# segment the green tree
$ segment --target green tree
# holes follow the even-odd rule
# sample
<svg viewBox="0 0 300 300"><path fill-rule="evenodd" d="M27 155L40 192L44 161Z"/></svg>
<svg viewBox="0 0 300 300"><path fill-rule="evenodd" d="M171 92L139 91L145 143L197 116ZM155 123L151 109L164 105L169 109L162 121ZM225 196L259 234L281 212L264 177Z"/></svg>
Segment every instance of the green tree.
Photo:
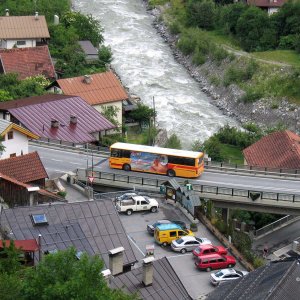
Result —
<svg viewBox="0 0 300 300"><path fill-rule="evenodd" d="M215 3L211 0L190 0L187 4L186 11L187 9L187 19L188 25L198 27L209 30L214 28L215 10Z"/></svg>
<svg viewBox="0 0 300 300"><path fill-rule="evenodd" d="M13 99L9 92L5 90L1 89L0 90L0 102L2 102L6 101L11 100Z"/></svg>
<svg viewBox="0 0 300 300"><path fill-rule="evenodd" d="M243 13L238 20L236 28L237 35L244 50L249 51L261 50L265 44L267 40L271 41L272 39L271 37L272 33L270 30L270 21L267 13L256 7L252 6L245 11Z"/></svg>
<svg viewBox="0 0 300 300"><path fill-rule="evenodd" d="M137 108L130 113L130 117L132 118L139 123L140 127L143 122L150 124L151 118L155 117L156 115L155 111L151 108L146 105L142 104L143 103L138 103L137 106Z"/></svg>
<svg viewBox="0 0 300 300"><path fill-rule="evenodd" d="M97 47L101 44L103 43L104 39L102 34L103 30L101 26L99 21L92 17L92 15L84 15L80 12L70 11L63 16L62 21L62 22L65 26L67 28L71 26L76 29L76 33L78 34L79 38L79 40L90 40L93 45Z"/></svg>
<svg viewBox="0 0 300 300"><path fill-rule="evenodd" d="M179 139L176 134L173 133L168 139L166 142L164 146L165 148L178 149L182 149L181 143Z"/></svg>
<svg viewBox="0 0 300 300"><path fill-rule="evenodd" d="M221 153L221 145L219 140L214 136L204 142L203 146L204 150L213 161L223 161L224 159L224 158Z"/></svg>
<svg viewBox="0 0 300 300"><path fill-rule="evenodd" d="M115 106L103 106L103 110L102 113L106 118L107 119L113 124L118 127L120 127L120 125L117 119L119 110L119 108Z"/></svg>
<svg viewBox="0 0 300 300"><path fill-rule="evenodd" d="M99 49L98 53L98 57L99 59L100 65L104 67L106 64L110 64L112 60L112 52L110 47L102 45Z"/></svg>

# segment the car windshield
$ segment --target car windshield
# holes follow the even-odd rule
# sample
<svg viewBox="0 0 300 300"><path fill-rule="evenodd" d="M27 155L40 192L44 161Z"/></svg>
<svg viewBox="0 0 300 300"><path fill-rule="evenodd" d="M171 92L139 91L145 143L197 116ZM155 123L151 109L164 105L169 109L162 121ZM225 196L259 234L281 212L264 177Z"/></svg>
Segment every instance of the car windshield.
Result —
<svg viewBox="0 0 300 300"><path fill-rule="evenodd" d="M215 276L217 277L221 277L225 274L221 271L219 271L215 273Z"/></svg>
<svg viewBox="0 0 300 300"><path fill-rule="evenodd" d="M185 241L181 238L180 238L176 240L176 243L181 244Z"/></svg>
<svg viewBox="0 0 300 300"><path fill-rule="evenodd" d="M200 248L196 248L194 251L197 253L200 253Z"/></svg>

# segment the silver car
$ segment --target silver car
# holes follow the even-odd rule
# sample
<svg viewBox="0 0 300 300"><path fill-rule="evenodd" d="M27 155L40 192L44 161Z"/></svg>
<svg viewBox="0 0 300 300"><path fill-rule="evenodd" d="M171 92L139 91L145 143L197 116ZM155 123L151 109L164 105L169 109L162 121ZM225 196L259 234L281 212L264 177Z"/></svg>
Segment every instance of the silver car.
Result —
<svg viewBox="0 0 300 300"><path fill-rule="evenodd" d="M213 273L211 275L210 280L213 285L216 286L223 282L229 281L241 278L247 275L250 272L245 271L241 271L231 268L227 268L229 269L224 269L217 271L219 272Z"/></svg>
<svg viewBox="0 0 300 300"><path fill-rule="evenodd" d="M172 241L171 246L172 250L176 251L177 252L185 253L188 251L192 251L199 246L205 244L212 244L210 240L206 238L200 238L192 236L184 236L176 240Z"/></svg>

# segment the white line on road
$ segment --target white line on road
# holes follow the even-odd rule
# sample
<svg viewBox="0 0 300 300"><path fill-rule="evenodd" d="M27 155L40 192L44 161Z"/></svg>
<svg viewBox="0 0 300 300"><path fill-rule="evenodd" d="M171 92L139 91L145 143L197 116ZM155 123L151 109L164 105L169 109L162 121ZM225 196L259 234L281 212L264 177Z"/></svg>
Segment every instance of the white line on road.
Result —
<svg viewBox="0 0 300 300"><path fill-rule="evenodd" d="M72 162L68 162L69 164L82 165L82 163Z"/></svg>
<svg viewBox="0 0 300 300"><path fill-rule="evenodd" d="M128 234L127 236L130 240L136 247L143 255L143 256L147 256L145 254L134 241Z"/></svg>
<svg viewBox="0 0 300 300"><path fill-rule="evenodd" d="M51 158L50 160L57 161L58 162L62 162L64 160L59 160Z"/></svg>
<svg viewBox="0 0 300 300"><path fill-rule="evenodd" d="M67 170L52 170L55 172L70 172Z"/></svg>
<svg viewBox="0 0 300 300"><path fill-rule="evenodd" d="M185 256L189 256L193 255L190 253L185 254L177 255L167 256L168 260L170 258L176 258Z"/></svg>

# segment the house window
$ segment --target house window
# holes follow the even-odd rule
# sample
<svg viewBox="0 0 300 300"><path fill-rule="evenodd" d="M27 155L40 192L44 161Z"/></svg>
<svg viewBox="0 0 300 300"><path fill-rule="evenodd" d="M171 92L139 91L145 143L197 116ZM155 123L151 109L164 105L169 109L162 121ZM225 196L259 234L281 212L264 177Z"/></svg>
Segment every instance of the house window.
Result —
<svg viewBox="0 0 300 300"><path fill-rule="evenodd" d="M9 131L7 134L7 138L8 140L13 139L13 131Z"/></svg>
<svg viewBox="0 0 300 300"><path fill-rule="evenodd" d="M10 157L16 157L16 153L12 153L11 155L10 153Z"/></svg>
<svg viewBox="0 0 300 300"><path fill-rule="evenodd" d="M17 41L17 46L21 46L26 45L26 41Z"/></svg>

